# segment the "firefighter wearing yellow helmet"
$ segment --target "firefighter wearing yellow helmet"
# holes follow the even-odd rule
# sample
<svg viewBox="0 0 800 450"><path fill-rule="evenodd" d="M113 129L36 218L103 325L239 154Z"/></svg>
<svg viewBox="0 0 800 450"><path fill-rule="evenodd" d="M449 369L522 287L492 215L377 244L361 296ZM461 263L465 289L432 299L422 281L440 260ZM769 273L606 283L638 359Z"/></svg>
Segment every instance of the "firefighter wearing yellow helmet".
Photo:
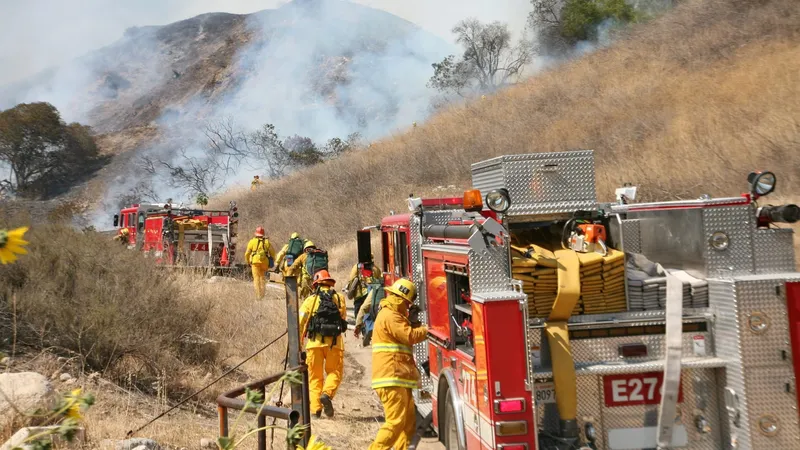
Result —
<svg viewBox="0 0 800 450"><path fill-rule="evenodd" d="M278 254L276 260L276 272L282 273L284 277L299 277L302 275L301 270L302 264L295 264L303 253L305 241L295 232L291 234L290 239L282 248Z"/></svg>
<svg viewBox="0 0 800 450"><path fill-rule="evenodd" d="M386 296L381 302L372 337L372 387L378 395L383 405L385 414L385 420L369 450L407 449L415 431L416 418L412 390L418 387L419 375L413 356L413 345L425 341L428 328L409 318L409 310L416 297L416 287L410 280L403 278L396 281L392 286L385 288Z"/></svg>
<svg viewBox="0 0 800 450"><path fill-rule="evenodd" d="M121 245L126 246L129 244L129 240L130 232L128 228L122 228L119 232L114 238L114 240L120 243Z"/></svg>
<svg viewBox="0 0 800 450"><path fill-rule="evenodd" d="M303 252L292 264L292 276L296 276L299 292L299 298L304 298L310 295L312 287L311 285L312 280L310 275L305 268L307 259L310 252L316 249L315 245L311 240L306 240L303 247Z"/></svg>
<svg viewBox="0 0 800 450"><path fill-rule="evenodd" d="M304 300L299 311L299 323L301 339L306 339L306 349L309 378L310 411L320 418L323 409L327 418L335 415L332 401L340 385L343 371L344 339L342 335L347 329L346 314L346 302L343 296L334 290L335 281L330 275L328 271L323 269L315 273L313 282L314 294Z"/></svg>

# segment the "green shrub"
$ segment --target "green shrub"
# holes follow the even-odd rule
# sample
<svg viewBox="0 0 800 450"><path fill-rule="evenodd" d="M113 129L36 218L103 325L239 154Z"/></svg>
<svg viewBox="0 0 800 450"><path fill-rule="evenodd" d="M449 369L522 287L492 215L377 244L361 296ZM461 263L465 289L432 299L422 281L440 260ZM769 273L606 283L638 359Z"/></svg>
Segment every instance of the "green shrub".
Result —
<svg viewBox="0 0 800 450"><path fill-rule="evenodd" d="M637 19L634 8L623 0L567 0L564 5L561 18L562 26L562 33L564 37L580 40L595 40L598 27L605 21L609 19L619 24L633 22Z"/></svg>

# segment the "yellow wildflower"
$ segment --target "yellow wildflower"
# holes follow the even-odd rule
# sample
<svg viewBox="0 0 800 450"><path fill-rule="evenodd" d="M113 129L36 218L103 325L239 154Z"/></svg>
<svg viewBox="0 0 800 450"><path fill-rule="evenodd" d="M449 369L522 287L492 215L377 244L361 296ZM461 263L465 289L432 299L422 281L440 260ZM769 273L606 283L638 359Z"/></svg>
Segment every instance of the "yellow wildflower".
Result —
<svg viewBox="0 0 800 450"><path fill-rule="evenodd" d="M27 250L23 247L30 243L23 239L24 233L28 231L28 227L22 227L10 231L4 230L0 230L0 263L5 264L14 263L17 259L17 255L22 255L27 254Z"/></svg>
<svg viewBox="0 0 800 450"><path fill-rule="evenodd" d="M65 412L65 417L77 420L82 420L81 409L81 396L82 390L79 388L72 391L67 397L68 406Z"/></svg>
<svg viewBox="0 0 800 450"><path fill-rule="evenodd" d="M332 450L332 447L328 446L321 441L317 441L317 437L312 435L309 441L308 446L304 448L300 446L296 446L298 450Z"/></svg>

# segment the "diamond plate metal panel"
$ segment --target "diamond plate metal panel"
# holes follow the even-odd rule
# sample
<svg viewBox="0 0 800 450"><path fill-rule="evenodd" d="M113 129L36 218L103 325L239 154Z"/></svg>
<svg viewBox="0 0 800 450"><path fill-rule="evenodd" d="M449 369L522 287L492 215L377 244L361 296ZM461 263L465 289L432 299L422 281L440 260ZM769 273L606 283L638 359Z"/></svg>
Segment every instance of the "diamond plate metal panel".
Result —
<svg viewBox="0 0 800 450"><path fill-rule="evenodd" d="M753 206L749 204L742 206L710 208L703 210L703 224L705 243L703 251L705 258L708 277L726 277L753 273L754 269L753 246L753 231L755 227L755 211ZM724 231L729 236L729 246L724 250L716 250L711 247L709 240L716 231Z"/></svg>
<svg viewBox="0 0 800 450"><path fill-rule="evenodd" d="M510 276L508 242L505 242L503 246L493 247L489 248L480 254L474 250L470 249L469 254L470 278L470 289L473 294L487 294L499 291L507 291L512 290L512 280Z"/></svg>
<svg viewBox="0 0 800 450"><path fill-rule="evenodd" d="M623 220L621 229L623 252L641 253L641 242L639 220Z"/></svg>
<svg viewBox="0 0 800 450"><path fill-rule="evenodd" d="M781 368L748 368L745 374L746 383L748 388L748 412L750 419L745 426L749 426L751 439L751 449L795 449L800 447L800 432L796 402L795 385L792 368L788 366ZM761 432L759 425L759 419L766 415L772 416L778 419L779 428L776 436L768 436Z"/></svg>
<svg viewBox="0 0 800 450"><path fill-rule="evenodd" d="M792 353L789 344L789 332L786 312L785 299L780 288L784 283L784 279L763 279L761 280L736 281L735 287L740 306L739 311L739 322L742 326L740 339L742 355L742 364L749 369L753 367L773 367L786 364L781 352ZM751 316L755 318L765 317L768 322L768 326L765 331L754 332L749 325Z"/></svg>
<svg viewBox="0 0 800 450"><path fill-rule="evenodd" d="M693 450L720 450L722 425L720 421L721 402L719 398L719 392L716 388L719 369L683 369L681 381L683 393L683 401L678 408L681 424L686 428L688 436L688 445L682 448ZM657 426L658 405L647 405L612 407L605 407L602 376L587 376L577 378L578 406L578 418L581 434L587 421L592 421L598 431L597 450L607 450L608 429L651 427ZM557 411L554 404L540 404L536 404L536 419L538 424L548 431L557 431ZM712 431L707 434L700 433L695 426L695 419L700 413L708 420ZM550 381L540 377L537 384Z"/></svg>
<svg viewBox="0 0 800 450"><path fill-rule="evenodd" d="M409 239L411 250L411 270L412 280L416 286L418 294L417 299L415 302L422 310L419 316L422 322L427 325L427 317L426 302L421 301L426 298L425 284L423 278L422 253L422 240L420 218L415 215L411 215L409 223ZM429 392L433 390L432 380L425 373L421 365L429 358L427 342L422 342L414 345L415 360L420 374L420 380L422 389ZM415 399L418 405L431 400L423 399L415 394Z"/></svg>
<svg viewBox="0 0 800 450"><path fill-rule="evenodd" d="M739 344L740 329L739 316L740 306L733 280L711 280L709 280L709 300L710 306L717 314L713 329L715 339L717 356L726 360L726 387L732 390L738 396L740 421L741 427L737 427L727 414L728 427L732 433L736 433L740 450L751 450L750 441L750 431L747 425L750 419L748 415L747 398L745 389L744 368L742 362L742 350Z"/></svg>
<svg viewBox="0 0 800 450"><path fill-rule="evenodd" d="M473 186L483 192L503 188L508 190L511 201L511 206L507 213L508 217L558 213L568 213L580 209L594 209L597 205L595 186L594 155L592 150L571 151L573 152L538 153L502 156L472 165Z"/></svg>
<svg viewBox="0 0 800 450"><path fill-rule="evenodd" d="M570 343L575 363L611 363L616 361L639 362L663 359L665 355L665 335L646 335L644 336L617 337L590 339L571 339ZM682 340L682 353L684 357L703 356L694 354L694 346L693 337L702 336L706 343L706 356L713 356L713 346L710 333L704 332L702 333L683 333ZM642 343L648 346L648 356L641 358L623 358L619 356L619 345L631 343Z"/></svg>
<svg viewBox="0 0 800 450"><path fill-rule="evenodd" d="M794 246L794 234L792 229L788 228L782 228L778 229L756 229L753 234L753 239L755 263L755 273L759 274L793 272L796 270Z"/></svg>
<svg viewBox="0 0 800 450"><path fill-rule="evenodd" d="M424 212L424 220L426 225L444 225L451 221L462 217L465 212L466 211L458 209L460 210L455 210ZM417 224L420 226L422 224Z"/></svg>

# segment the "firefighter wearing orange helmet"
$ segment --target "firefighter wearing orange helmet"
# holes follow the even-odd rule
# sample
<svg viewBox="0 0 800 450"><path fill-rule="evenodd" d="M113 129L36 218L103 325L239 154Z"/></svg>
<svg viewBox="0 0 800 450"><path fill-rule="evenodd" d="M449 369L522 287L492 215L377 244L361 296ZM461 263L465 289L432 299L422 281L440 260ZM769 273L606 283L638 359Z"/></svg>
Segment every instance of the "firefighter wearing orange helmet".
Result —
<svg viewBox="0 0 800 450"><path fill-rule="evenodd" d="M344 359L344 338L342 334L347 330L346 311L346 302L343 296L334 290L335 281L327 270L320 270L314 275L313 284L314 294L304 300L299 311L299 327L302 341L306 341L306 348L309 379L310 411L320 418L323 409L327 417L334 416L333 400L341 382Z"/></svg>
<svg viewBox="0 0 800 450"><path fill-rule="evenodd" d="M419 375L413 356L413 345L425 341L427 334L427 327L423 326L413 317L409 317L409 312L416 297L416 287L410 280L403 278L396 281L392 286L385 288L387 297L381 301L372 337L372 387L377 393L384 407L385 420L369 450L406 450L415 432L416 416L412 390L418 387Z"/></svg>
<svg viewBox="0 0 800 450"><path fill-rule="evenodd" d="M275 252L270 242L265 236L265 231L263 227L259 226L256 230L254 236L248 243L245 255L245 260L251 267L254 283L256 297L260 300L264 297L266 288L266 274L275 258Z"/></svg>

